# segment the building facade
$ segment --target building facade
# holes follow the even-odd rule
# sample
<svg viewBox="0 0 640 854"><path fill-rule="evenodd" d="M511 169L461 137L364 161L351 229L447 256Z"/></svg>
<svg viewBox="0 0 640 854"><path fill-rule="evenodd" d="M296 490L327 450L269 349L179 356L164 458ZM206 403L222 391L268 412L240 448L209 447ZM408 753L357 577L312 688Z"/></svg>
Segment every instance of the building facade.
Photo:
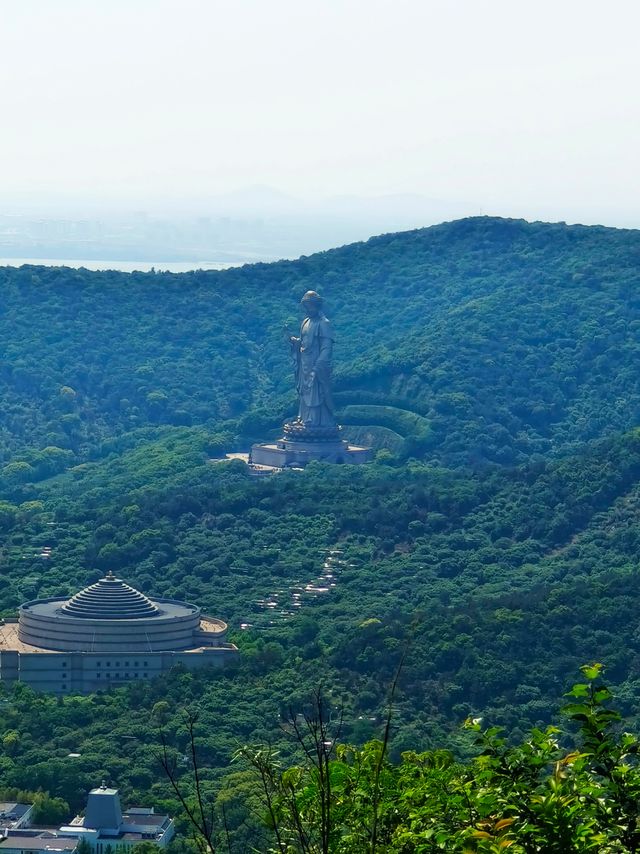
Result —
<svg viewBox="0 0 640 854"><path fill-rule="evenodd" d="M150 599L110 573L69 599L55 598L30 601L21 606L18 620L5 620L0 627L0 679L7 683L23 682L38 690L59 694L92 692L130 681L153 678L177 665L192 669L224 666L237 655L237 648L226 641L227 626L224 622L202 614L198 605L162 598Z"/></svg>

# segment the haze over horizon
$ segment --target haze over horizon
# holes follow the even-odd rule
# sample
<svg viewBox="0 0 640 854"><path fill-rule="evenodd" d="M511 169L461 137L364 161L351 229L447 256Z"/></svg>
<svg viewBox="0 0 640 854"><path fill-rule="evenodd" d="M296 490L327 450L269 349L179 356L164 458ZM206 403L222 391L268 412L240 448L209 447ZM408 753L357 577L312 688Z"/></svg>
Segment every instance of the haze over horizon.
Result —
<svg viewBox="0 0 640 854"><path fill-rule="evenodd" d="M25 0L4 9L0 56L5 121L0 142L0 215L101 220L141 214L173 220L191 217L238 217L286 232L290 219L306 223L307 232L286 246L279 237L270 248L274 257L351 241L379 232L416 227L463 216L481 214L640 228L640 170L640 103L635 90L640 64L636 43L640 8L627 0L614 0L605 10L596 2L537 3L535 11L501 0L486 4L372 0L329 1L320 6L288 0L224 2L153 0L59 0L54 4ZM268 258L269 236L243 226L243 239ZM190 237L179 251L184 255L194 240ZM211 251L225 238L217 232Z"/></svg>

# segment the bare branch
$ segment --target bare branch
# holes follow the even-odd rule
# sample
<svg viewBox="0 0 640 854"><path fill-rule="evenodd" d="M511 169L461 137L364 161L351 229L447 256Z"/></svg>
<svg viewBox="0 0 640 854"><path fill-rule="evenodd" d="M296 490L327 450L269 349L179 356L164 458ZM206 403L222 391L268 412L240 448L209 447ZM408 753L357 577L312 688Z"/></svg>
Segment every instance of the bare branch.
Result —
<svg viewBox="0 0 640 854"><path fill-rule="evenodd" d="M375 766L372 803L372 818L370 842L370 854L376 854L378 838L380 788L380 779L382 769L388 750L391 728L391 721L393 713L393 702L401 673L409 648L405 647L395 672L390 688L388 705L381 751Z"/></svg>
<svg viewBox="0 0 640 854"><path fill-rule="evenodd" d="M187 729L194 772L195 791L198 807L196 811L190 806L186 795L178 781L177 765L174 757L170 756L167 742L164 732L160 731L160 738L162 750L157 758L170 784L173 791L190 823L195 844L201 854L215 854L216 848L214 838L213 805L211 809L210 820L207 819L199 771L197 752L195 744L195 724L197 720L197 714L188 713L187 722Z"/></svg>

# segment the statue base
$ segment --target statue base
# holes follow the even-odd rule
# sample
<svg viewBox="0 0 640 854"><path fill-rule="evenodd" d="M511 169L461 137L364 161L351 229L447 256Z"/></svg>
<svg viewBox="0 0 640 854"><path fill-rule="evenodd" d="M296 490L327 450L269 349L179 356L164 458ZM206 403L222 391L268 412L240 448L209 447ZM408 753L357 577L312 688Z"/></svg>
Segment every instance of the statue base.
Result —
<svg viewBox="0 0 640 854"><path fill-rule="evenodd" d="M297 420L284 424L284 441L310 443L334 443L342 441L340 436L341 428L337 425L326 427L308 427L302 422Z"/></svg>
<svg viewBox="0 0 640 854"><path fill-rule="evenodd" d="M251 461L254 465L278 468L295 467L303 467L312 461L317 461L335 464L360 464L370 462L373 457L373 449L350 445L347 441L340 438L340 427L316 428L308 428L300 422L294 421L284 425L284 437L273 443L253 444L251 451Z"/></svg>

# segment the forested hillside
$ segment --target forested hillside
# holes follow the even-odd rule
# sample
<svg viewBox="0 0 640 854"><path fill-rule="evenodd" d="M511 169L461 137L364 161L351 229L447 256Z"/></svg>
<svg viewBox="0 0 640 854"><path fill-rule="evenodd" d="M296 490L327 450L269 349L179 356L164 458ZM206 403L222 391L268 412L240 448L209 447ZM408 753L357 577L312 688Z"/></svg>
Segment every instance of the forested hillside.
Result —
<svg viewBox="0 0 640 854"><path fill-rule="evenodd" d="M294 407L285 332L297 329L299 297L310 287L322 291L337 331L336 395L348 433L398 454L457 464L520 463L536 454L573 448L583 441L635 425L640 407L638 372L640 234L631 231L478 217L411 232L389 235L294 261L188 274L131 274L37 267L0 269L0 379L3 409L0 449L4 462L26 461L37 473L64 465L64 455L44 448L71 451L77 461L96 454L103 440L149 424L209 424L217 435L213 448L244 444L277 428ZM24 468L9 475L27 479L35 474Z"/></svg>
<svg viewBox="0 0 640 854"><path fill-rule="evenodd" d="M178 811L157 765L158 726L184 752L183 708L200 711L199 748L209 783L232 787L235 821L242 827L243 778L229 759L244 742L276 741L286 757L290 748L279 727L289 714L306 710L313 690L322 684L334 710L343 709L342 737L357 743L379 734L389 686L402 653L406 658L395 702L391 755L445 745L464 756L469 738L456 730L467 716L482 715L514 736L555 719L558 701L581 661L603 660L628 723L639 726L640 662L637 544L640 539L640 440L636 434L599 442L575 457L508 470L486 470L475 475L416 462L403 466L378 463L357 468L314 466L256 482L240 463L208 464L203 457L208 433L198 428L160 428L161 435L142 434L129 448L35 485L19 485L2 508L3 602L8 614L25 598L70 593L110 568L146 592L192 599L229 621L243 655L236 669L225 674L173 674L168 681L120 688L88 698L35 698L31 689L18 686L0 707L1 769L5 783L20 788L41 787L80 806L84 791L101 775L118 782L134 801L149 797ZM322 569L328 558L334 585L328 593L305 592L306 586L329 586ZM68 753L82 753L71 764Z"/></svg>
<svg viewBox="0 0 640 854"><path fill-rule="evenodd" d="M235 668L223 674L173 672L167 681L121 687L90 697L37 697L26 687L0 688L0 773L5 786L44 789L79 808L87 788L104 777L121 786L125 797L180 811L156 761L161 728L182 757L187 749L183 710L199 710L198 744L207 790L226 805L236 850L242 851L255 827L250 774L230 758L245 743L268 742L293 755L280 726L291 714L303 714L320 684L335 715L343 714L342 738L360 744L380 734L390 685L403 654L404 662L394 702L390 756L444 746L465 758L472 741L458 726L468 716L483 715L515 738L557 719L558 700L583 662L603 661L626 722L640 728L640 648L637 552L640 536L639 232L479 218L382 238L292 262L182 275L101 273L34 267L0 271L3 418L0 482L0 611L9 617L25 599L72 593L110 569L146 593L192 600L227 621L242 654ZM323 292L337 329L336 394L348 432L381 448L374 463L362 467L311 465L304 471L253 480L240 462L212 463L210 457L273 431L295 407L283 329L296 329L298 298L309 287Z"/></svg>

